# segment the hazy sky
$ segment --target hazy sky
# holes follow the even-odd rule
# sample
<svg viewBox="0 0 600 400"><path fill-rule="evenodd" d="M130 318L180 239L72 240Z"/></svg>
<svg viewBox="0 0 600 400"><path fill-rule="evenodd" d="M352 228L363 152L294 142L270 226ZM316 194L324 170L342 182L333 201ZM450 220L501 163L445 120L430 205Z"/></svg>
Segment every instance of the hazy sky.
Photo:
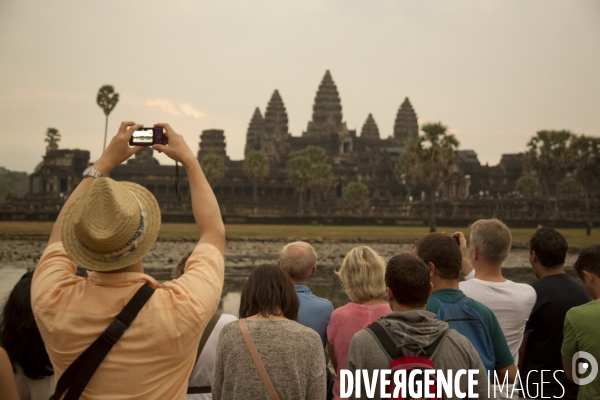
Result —
<svg viewBox="0 0 600 400"><path fill-rule="evenodd" d="M497 164L502 153L521 152L529 139L539 129L569 129L577 133L600 136L600 1L504 1L385 1L381 0L299 1L158 1L140 0L66 1L0 0L0 120L1 127L0 166L31 173L45 151L44 134L47 127L56 127L62 135L61 148L89 149L94 161L102 151L104 116L94 99L101 85L112 84L122 98L109 118L109 138L123 119L148 124L167 121L184 136L195 153L202 129L225 129L228 155L233 159L242 159L247 127L256 106L263 112L274 89L279 89L287 110L292 135L301 135L311 117L314 96L326 69L330 70L341 97L344 118L350 129L360 130L369 113L373 113L382 137L391 136L397 108L408 95L421 122L442 121L455 133L463 149L475 149L482 163Z"/></svg>

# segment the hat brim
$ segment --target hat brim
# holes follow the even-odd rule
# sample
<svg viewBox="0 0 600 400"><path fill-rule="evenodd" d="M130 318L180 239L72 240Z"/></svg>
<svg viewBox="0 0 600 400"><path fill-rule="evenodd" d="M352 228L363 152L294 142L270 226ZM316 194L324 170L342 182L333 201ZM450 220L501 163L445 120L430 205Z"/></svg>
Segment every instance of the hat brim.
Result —
<svg viewBox="0 0 600 400"><path fill-rule="evenodd" d="M141 236L135 249L117 260L107 261L101 261L91 256L87 250L82 245L77 238L73 221L74 215L80 201L85 194L81 196L73 202L63 217L61 232L62 241L66 252L78 265L88 270L102 272L112 271L124 268L133 264L143 258L152 248L157 238L161 223L161 215L159 206L154 196L145 188L138 184L130 182L116 182L135 195L141 204L145 211L146 217L142 236Z"/></svg>

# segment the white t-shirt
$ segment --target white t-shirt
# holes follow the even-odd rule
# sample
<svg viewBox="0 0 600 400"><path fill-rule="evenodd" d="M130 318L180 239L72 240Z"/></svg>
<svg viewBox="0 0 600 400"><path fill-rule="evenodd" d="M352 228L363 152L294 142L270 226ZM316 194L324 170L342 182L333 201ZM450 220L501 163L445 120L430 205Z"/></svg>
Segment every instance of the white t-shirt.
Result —
<svg viewBox="0 0 600 400"><path fill-rule="evenodd" d="M475 272L473 271L465 277L466 281L459 283L459 287L467 297L474 299L487 306L495 315L505 336L508 346L515 361L515 365L518 365L518 354L523 338L525 327L535 303L537 295L534 288L527 284L516 283L507 279L505 282L491 282L482 280L475 278Z"/></svg>
<svg viewBox="0 0 600 400"><path fill-rule="evenodd" d="M213 371L215 362L216 350L220 333L224 326L229 323L238 320L234 315L222 314L217 322L206 343L190 377L188 384L189 387L197 387L212 386ZM187 400L212 400L212 394L187 394Z"/></svg>

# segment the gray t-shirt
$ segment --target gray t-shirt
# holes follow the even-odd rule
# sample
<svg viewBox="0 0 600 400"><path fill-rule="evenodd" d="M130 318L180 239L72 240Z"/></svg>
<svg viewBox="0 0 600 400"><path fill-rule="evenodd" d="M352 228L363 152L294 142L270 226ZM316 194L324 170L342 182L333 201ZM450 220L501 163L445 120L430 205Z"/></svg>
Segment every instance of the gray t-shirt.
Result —
<svg viewBox="0 0 600 400"><path fill-rule="evenodd" d="M408 311L406 312L394 312L383 317L379 320L388 331L392 333L391 337L396 344L413 344L424 348L430 345L441 335L448 331L445 338L439 343L438 347L431 360L436 369L446 371L453 370L452 378L458 369L476 369L480 371L475 377L477 383L474 387L474 393L479 394L479 399L488 399L488 383L487 372L476 350L467 338L454 330L448 328L447 323L436 319L435 314L425 311ZM354 335L350 345L347 368L353 372L357 369L367 369L370 377L374 369L389 369L391 359L370 331L363 329ZM463 393L468 393L467 379L464 375L460 381L460 388ZM363 385L360 399L367 399ZM379 399L379 386L374 398ZM406 355L413 355L408 351L404 350Z"/></svg>
<svg viewBox="0 0 600 400"><path fill-rule="evenodd" d="M326 377L324 352L320 336L312 329L305 327L294 321L288 320L277 320L275 321L247 321L249 331L271 381L276 391L281 399L326 399ZM254 364L237 322L233 322L226 325L221 332L217 347L212 389L213 399L268 399L269 395Z"/></svg>

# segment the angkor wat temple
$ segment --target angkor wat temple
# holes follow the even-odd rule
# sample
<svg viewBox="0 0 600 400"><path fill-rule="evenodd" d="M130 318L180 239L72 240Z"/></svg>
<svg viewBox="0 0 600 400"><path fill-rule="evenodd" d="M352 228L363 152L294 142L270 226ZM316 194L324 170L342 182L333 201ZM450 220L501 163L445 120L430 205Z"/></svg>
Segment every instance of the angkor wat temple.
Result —
<svg viewBox="0 0 600 400"><path fill-rule="evenodd" d="M288 118L284 101L278 90L274 91L263 114L258 107L253 111L246 134L245 155L254 150L264 151L270 162L270 175L259 184L257 202L253 197L253 183L243 173L243 161L228 158L224 131L216 129L204 130L200 136L198 160L209 154L217 154L225 158L226 168L225 176L214 188L225 219L230 222L296 222L317 221L339 223L356 218L366 218L375 223L418 223L427 217L428 209L423 187L418 186L409 194L392 171L401 154L407 150L407 144L420 133L417 115L408 97L400 104L393 127L382 127L381 132L392 132L389 136L382 135L373 114L368 114L359 134L344 122L340 96L330 73L326 71L315 96L312 118L300 136L294 136L289 132ZM458 164L453 167L450 178L438 190L438 217L461 224L474 218L495 216L509 220L541 221L552 218L554 207L545 199L526 200L514 195L514 183L523 173L523 154L504 154L497 166L481 165L474 150L458 150ZM48 149L42 163L30 177L30 193L12 206L21 214L14 218L30 218L45 211L54 213L80 181L82 172L89 163L89 151ZM165 220L183 221L191 219L189 189L184 170L180 168L182 201L177 201L175 193L175 165L159 165L151 150L139 153L111 173L111 178L136 182L148 188L156 197L161 206ZM290 151L303 149L310 145L325 148L333 173L332 187L315 204L299 208L298 193L287 177L285 166ZM369 206L359 210L346 207L343 200L344 187L352 181L362 181L369 189L370 197ZM565 208L563 219L581 220L580 207L574 204Z"/></svg>

